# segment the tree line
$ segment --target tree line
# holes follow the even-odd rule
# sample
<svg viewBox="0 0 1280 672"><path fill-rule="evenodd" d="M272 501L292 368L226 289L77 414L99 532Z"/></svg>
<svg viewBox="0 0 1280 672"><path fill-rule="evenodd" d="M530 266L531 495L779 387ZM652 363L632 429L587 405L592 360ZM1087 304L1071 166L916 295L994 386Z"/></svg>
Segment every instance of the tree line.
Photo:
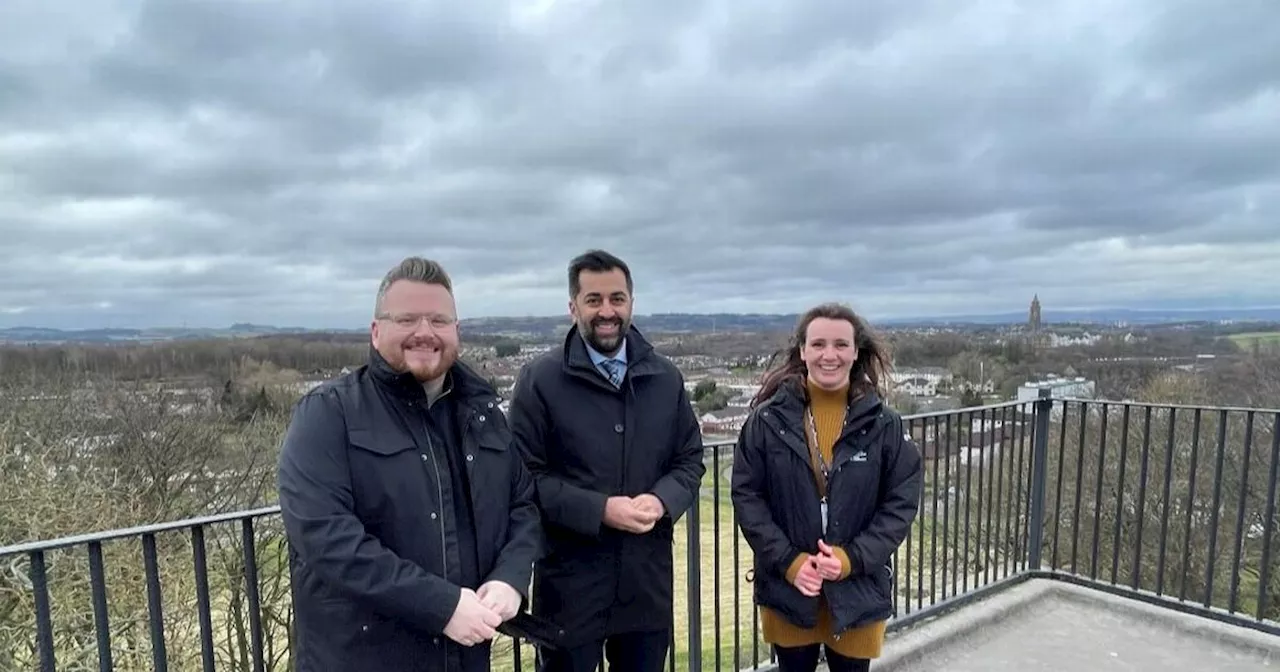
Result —
<svg viewBox="0 0 1280 672"><path fill-rule="evenodd" d="M339 370L343 367L359 365L366 361L370 346L368 333L333 332L322 334L267 335L252 337L179 340L144 343L99 344L95 343L0 345L0 384L38 384L52 377L102 377L125 381L167 380L178 379L219 380L245 359L269 362L282 369L289 369L308 375ZM520 349L507 337L469 333L464 340L464 349L492 352L497 347L504 355L517 354Z"/></svg>

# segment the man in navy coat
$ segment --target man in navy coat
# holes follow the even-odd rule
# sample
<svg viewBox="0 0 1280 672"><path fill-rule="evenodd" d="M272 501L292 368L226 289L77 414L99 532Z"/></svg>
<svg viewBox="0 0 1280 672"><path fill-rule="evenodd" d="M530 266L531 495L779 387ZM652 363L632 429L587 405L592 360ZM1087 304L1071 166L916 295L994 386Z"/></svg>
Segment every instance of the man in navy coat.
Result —
<svg viewBox="0 0 1280 672"><path fill-rule="evenodd" d="M459 332L451 281L442 267L433 261L412 256L387 273L379 289L371 331L371 348L367 365L307 392L297 404L279 459L279 496L289 547L296 630L295 655L299 672L370 671L487 672L495 629L523 606L541 543L541 526L532 477L511 444L511 435L491 384L458 360Z"/></svg>
<svg viewBox="0 0 1280 672"><path fill-rule="evenodd" d="M561 346L525 366L517 382L510 411L514 440L535 478L546 527L547 554L534 571L533 612L560 625L566 633L562 648L537 652L541 672L594 672L603 649L614 672L661 672L672 633L673 571L672 552L674 523L695 501L705 469L700 428L677 366L658 353L631 321L632 281L629 267L615 256L599 250L581 255L569 264L570 312L575 321Z"/></svg>

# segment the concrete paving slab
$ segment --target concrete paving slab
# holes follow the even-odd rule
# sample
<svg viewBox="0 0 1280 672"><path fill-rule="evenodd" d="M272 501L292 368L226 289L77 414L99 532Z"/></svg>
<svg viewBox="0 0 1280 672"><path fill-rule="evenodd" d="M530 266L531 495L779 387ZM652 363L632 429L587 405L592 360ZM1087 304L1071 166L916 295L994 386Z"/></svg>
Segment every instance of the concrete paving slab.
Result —
<svg viewBox="0 0 1280 672"><path fill-rule="evenodd" d="M1254 672L1280 669L1280 637L1231 625L1091 589L1048 579L1031 579L953 612L889 635L884 656L872 665L873 672L1073 672L1077 671L1108 672L1186 671L1191 672Z"/></svg>

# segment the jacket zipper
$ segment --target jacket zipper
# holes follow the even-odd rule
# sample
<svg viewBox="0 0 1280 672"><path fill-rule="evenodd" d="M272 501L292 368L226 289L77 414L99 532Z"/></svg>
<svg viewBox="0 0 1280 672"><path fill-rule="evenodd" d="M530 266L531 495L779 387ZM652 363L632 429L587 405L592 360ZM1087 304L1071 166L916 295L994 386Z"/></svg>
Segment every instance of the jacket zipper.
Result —
<svg viewBox="0 0 1280 672"><path fill-rule="evenodd" d="M837 474L849 464L855 460L852 456L848 456L833 466L830 474L829 485L834 482ZM848 429L849 422L847 420L840 436L836 440L837 447L840 442L846 439L846 436L853 436L851 435L846 435L844 431ZM863 450L866 450L865 445Z"/></svg>
<svg viewBox="0 0 1280 672"><path fill-rule="evenodd" d="M427 451L432 464L438 493L437 504L440 509L440 521L438 526L440 531L440 547L443 578L448 579L448 568L446 538L444 527L444 517L446 513L443 498L443 489L440 472L435 454L435 447L431 435L430 428L424 420L423 424L427 441ZM441 646L443 669L448 669L448 651L447 646Z"/></svg>

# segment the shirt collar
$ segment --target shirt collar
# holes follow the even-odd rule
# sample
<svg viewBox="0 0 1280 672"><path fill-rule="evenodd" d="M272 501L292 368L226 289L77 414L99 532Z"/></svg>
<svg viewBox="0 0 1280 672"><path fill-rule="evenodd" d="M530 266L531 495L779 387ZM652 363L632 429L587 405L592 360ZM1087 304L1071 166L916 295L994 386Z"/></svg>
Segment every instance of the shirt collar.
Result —
<svg viewBox="0 0 1280 672"><path fill-rule="evenodd" d="M583 342L590 358L593 363L598 366L607 360L612 359L616 360L625 365L627 363L626 352L627 351L625 337L621 346L616 354L612 357L607 356L599 352L583 337Z"/></svg>

